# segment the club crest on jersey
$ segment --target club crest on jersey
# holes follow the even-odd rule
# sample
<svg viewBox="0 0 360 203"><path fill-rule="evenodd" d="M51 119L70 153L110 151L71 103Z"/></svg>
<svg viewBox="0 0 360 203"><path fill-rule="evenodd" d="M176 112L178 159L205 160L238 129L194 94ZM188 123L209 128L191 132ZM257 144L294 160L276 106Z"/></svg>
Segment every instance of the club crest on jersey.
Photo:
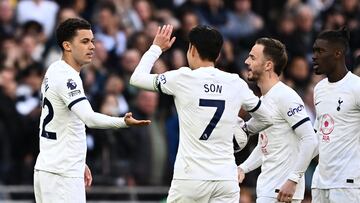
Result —
<svg viewBox="0 0 360 203"><path fill-rule="evenodd" d="M290 117L301 111L305 108L304 105L300 104L296 107L294 108L289 108L289 111L287 113L288 116Z"/></svg>
<svg viewBox="0 0 360 203"><path fill-rule="evenodd" d="M260 140L261 148L262 153L266 155L270 153L267 151L268 139L267 135L263 132L262 133L261 132L259 136Z"/></svg>
<svg viewBox="0 0 360 203"><path fill-rule="evenodd" d="M324 114L320 119L320 132L323 134L322 139L323 142L330 142L330 138L329 133L330 135L334 128L334 119L328 114Z"/></svg>
<svg viewBox="0 0 360 203"><path fill-rule="evenodd" d="M67 85L68 89L73 90L77 87L77 85L73 79L68 79Z"/></svg>

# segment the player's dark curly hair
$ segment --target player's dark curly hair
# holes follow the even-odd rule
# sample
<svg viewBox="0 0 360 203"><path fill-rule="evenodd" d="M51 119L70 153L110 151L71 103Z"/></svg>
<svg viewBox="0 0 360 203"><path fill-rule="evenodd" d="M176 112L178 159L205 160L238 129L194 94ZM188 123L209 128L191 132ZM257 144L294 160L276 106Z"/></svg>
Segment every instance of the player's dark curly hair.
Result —
<svg viewBox="0 0 360 203"><path fill-rule="evenodd" d="M57 28L56 33L56 37L58 46L63 50L64 50L62 43L65 41L70 41L77 35L77 31L85 29L86 30L90 30L91 28L91 26L89 22L83 19L77 18L70 18L61 23Z"/></svg>
<svg viewBox="0 0 360 203"><path fill-rule="evenodd" d="M350 35L349 30L345 27L342 28L338 30L326 30L320 33L317 37L317 39L321 39L330 42L336 46L343 50L344 56L349 49L349 45Z"/></svg>
<svg viewBox="0 0 360 203"><path fill-rule="evenodd" d="M195 46L202 60L208 60L214 62L215 62L220 53L223 43L223 38L219 31L209 26L199 25L198 25L191 30L188 37L191 45Z"/></svg>
<svg viewBox="0 0 360 203"><path fill-rule="evenodd" d="M259 38L256 42L256 44L259 44L264 46L264 48L263 53L266 58L270 60L274 63L274 72L279 76L280 76L288 61L288 58L286 49L285 45L278 40L272 38L262 37L264 38Z"/></svg>

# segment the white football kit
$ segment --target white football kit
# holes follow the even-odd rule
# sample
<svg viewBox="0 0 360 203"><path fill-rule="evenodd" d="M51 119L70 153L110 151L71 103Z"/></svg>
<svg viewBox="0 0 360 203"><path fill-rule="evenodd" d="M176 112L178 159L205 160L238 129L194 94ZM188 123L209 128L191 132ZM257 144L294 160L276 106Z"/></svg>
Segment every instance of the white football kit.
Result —
<svg viewBox="0 0 360 203"><path fill-rule="evenodd" d="M156 90L160 92L174 96L175 105L178 113L180 133L180 142L174 168L173 180L180 180L224 181L234 181L234 187L238 188L237 179L237 168L234 157L233 140L233 136L237 122L238 114L241 107L248 111L264 111L259 98L255 96L246 83L237 75L224 72L212 67L202 67L192 70L187 67L183 67L177 70L169 71L159 75L149 74L154 63L161 54L161 48L153 44L149 50L145 53L130 80L130 84L149 90ZM266 111L263 116L258 115L265 122L261 125L268 127L270 122ZM172 188L176 188L175 187L173 181ZM238 193L239 189L234 192Z"/></svg>
<svg viewBox="0 0 360 203"><path fill-rule="evenodd" d="M78 72L64 61L60 60L52 64L48 69L45 75L41 88L43 106L40 121L40 152L36 161L34 179L40 178L36 172L39 171L53 174L57 176L71 178L81 178L83 183L87 147L86 143L85 124L90 127L99 128L112 128L125 127L126 125L123 118L112 117L93 112L93 111L85 95L81 79ZM44 188L40 189L40 185L46 185L40 181L46 181L46 178L34 181L39 184L34 185L36 193L43 196L41 199L37 198L37 202L47 202L50 194L42 195L41 192ZM56 188L46 188L49 191L53 191L56 196ZM84 188L84 184L79 186Z"/></svg>
<svg viewBox="0 0 360 203"><path fill-rule="evenodd" d="M316 111L316 116L315 127L319 141L319 162L313 176L312 188L319 189L337 189L356 188L360 189L360 78L349 71L344 78L337 82L331 83L326 78L319 82L314 89L314 100ZM357 191L356 195L360 194Z"/></svg>
<svg viewBox="0 0 360 203"><path fill-rule="evenodd" d="M259 140L258 144L245 162L240 165L245 173L253 170L261 166L261 173L258 178L256 191L258 198L276 198L282 185L289 179L297 183L296 190L293 199L298 200L303 199L305 186L304 181L304 173L310 163L316 147L316 138L309 118L306 112L304 103L295 91L283 83L279 81L261 98L262 102L271 112L273 121L273 125L259 133Z"/></svg>

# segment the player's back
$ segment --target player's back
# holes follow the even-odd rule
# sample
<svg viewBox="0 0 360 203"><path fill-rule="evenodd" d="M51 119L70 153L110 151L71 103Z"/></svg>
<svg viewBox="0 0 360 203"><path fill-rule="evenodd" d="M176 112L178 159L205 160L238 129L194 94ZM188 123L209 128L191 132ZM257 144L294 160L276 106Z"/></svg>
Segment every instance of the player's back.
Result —
<svg viewBox="0 0 360 203"><path fill-rule="evenodd" d="M160 75L160 79L166 79L161 83L161 88L163 92L174 95L175 104L178 112L180 129L180 142L175 165L174 178L179 179L220 180L236 180L236 166L233 154L233 135L238 113L243 103L251 103L245 100L253 100L254 107L258 101L246 84L238 75L227 73L211 67L202 67L195 70L187 68L183 68Z"/></svg>
<svg viewBox="0 0 360 203"><path fill-rule="evenodd" d="M43 105L40 121L40 151L35 168L37 169L72 177L83 177L86 152L86 146L85 125L77 116L70 111L71 106L80 100L85 99L81 79L76 71L63 61L57 61L50 66L45 74L41 89L42 95Z"/></svg>

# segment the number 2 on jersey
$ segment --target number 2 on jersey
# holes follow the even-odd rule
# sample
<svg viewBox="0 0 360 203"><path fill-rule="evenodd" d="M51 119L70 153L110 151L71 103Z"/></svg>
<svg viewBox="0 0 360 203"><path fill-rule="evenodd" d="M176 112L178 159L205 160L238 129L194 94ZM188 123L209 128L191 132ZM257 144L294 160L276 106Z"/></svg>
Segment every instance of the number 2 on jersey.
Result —
<svg viewBox="0 0 360 203"><path fill-rule="evenodd" d="M53 139L56 140L56 133L52 132L47 132L45 129L46 125L53 119L54 115L54 111L52 106L49 100L45 97L44 98L43 105L43 109L46 105L48 107L48 111L49 111L48 115L44 118L42 128L41 136L49 139Z"/></svg>
<svg viewBox="0 0 360 203"><path fill-rule="evenodd" d="M210 107L216 107L216 110L213 117L212 118L199 139L202 140L208 140L209 137L219 121L224 111L225 105L225 101L223 100L216 100L204 99L200 99L199 104L199 106Z"/></svg>

